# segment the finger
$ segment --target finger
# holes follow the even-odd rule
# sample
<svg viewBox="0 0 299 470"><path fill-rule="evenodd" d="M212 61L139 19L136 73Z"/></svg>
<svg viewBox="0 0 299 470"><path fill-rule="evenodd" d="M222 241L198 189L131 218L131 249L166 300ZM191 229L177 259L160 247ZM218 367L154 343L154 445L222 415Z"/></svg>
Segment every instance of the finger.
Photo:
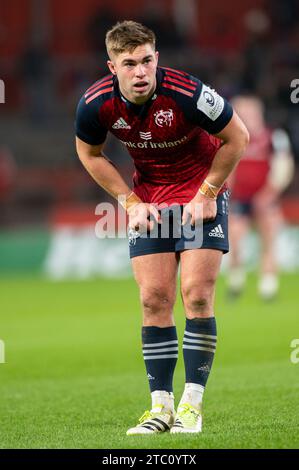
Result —
<svg viewBox="0 0 299 470"><path fill-rule="evenodd" d="M152 231L155 225L155 223L152 219L151 221L148 221L147 224L147 230Z"/></svg>
<svg viewBox="0 0 299 470"><path fill-rule="evenodd" d="M188 210L187 212L186 207L183 211L182 220L182 225L185 225L187 223L189 215Z"/></svg>
<svg viewBox="0 0 299 470"><path fill-rule="evenodd" d="M161 223L161 217L157 209L152 205L151 206L150 204L149 209L150 214L152 214L157 223Z"/></svg>
<svg viewBox="0 0 299 470"><path fill-rule="evenodd" d="M203 204L198 202L194 204L194 220L195 224L200 220L204 219L203 218Z"/></svg>

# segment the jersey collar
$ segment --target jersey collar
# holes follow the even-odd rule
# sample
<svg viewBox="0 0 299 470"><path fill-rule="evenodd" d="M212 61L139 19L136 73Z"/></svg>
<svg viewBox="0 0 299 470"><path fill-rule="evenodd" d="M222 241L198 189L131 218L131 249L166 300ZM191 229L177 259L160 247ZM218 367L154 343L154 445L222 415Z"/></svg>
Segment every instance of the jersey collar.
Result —
<svg viewBox="0 0 299 470"><path fill-rule="evenodd" d="M158 67L157 66L156 77L156 86L155 90L153 94L144 104L140 105L131 102L124 97L121 92L119 87L119 83L117 77L115 77L115 81L114 86L115 95L119 97L126 105L126 106L137 114L139 114L143 112L143 110L148 108L151 104L157 97L160 92L160 88L163 76L162 70Z"/></svg>

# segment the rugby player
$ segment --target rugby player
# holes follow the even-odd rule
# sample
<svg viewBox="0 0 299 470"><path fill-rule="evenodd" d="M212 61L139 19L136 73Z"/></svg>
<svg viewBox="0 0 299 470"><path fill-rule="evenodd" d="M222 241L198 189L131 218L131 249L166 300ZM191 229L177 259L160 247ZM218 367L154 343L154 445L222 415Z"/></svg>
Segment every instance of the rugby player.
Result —
<svg viewBox="0 0 299 470"><path fill-rule="evenodd" d="M229 230L231 248L228 278L228 293L231 298L238 297L243 291L246 281L246 275L241 250L243 240L253 224L261 240L260 271L258 285L259 295L265 300L271 300L278 294L279 282L275 245L277 234L283 219L279 202L281 194L288 186L294 173L294 163L289 138L285 130L281 129L271 129L265 122L263 102L255 95L240 95L234 97L231 102L250 132L251 139L243 157L236 169L230 176L229 185L232 192L231 196Z"/></svg>
<svg viewBox="0 0 299 470"><path fill-rule="evenodd" d="M122 21L107 32L106 41L110 74L99 80L84 93L78 105L76 121L76 142L78 155L84 166L99 185L115 198L125 194L122 204L128 214L130 253L134 275L139 287L143 314L142 339L143 353L152 401L151 410L144 413L138 424L128 430L127 435L161 433L169 430L173 433L200 433L202 426L202 399L211 368L216 348L217 336L213 305L216 281L223 253L228 251L227 215L228 197L225 181L239 160L249 140L247 129L228 102L207 85L185 72L158 66L158 53L155 49L155 34L145 26L133 21ZM178 354L178 341L173 314L179 262L181 271L181 291L186 317L183 350L186 375L185 387L175 414L173 390L173 376ZM104 155L103 149L108 130L124 143L134 161L135 169L132 188L128 187L118 170ZM151 231L168 223L176 229L167 236L150 237ZM179 224L170 209L175 206L181 208ZM191 243L184 228L189 226L195 241ZM196 237L196 230L202 230L202 236Z"/></svg>

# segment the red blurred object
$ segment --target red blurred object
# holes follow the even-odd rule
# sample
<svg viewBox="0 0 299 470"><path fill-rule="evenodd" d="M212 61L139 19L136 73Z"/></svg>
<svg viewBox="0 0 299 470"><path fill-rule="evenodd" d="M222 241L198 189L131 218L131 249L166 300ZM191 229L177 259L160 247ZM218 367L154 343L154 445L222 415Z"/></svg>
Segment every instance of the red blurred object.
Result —
<svg viewBox="0 0 299 470"><path fill-rule="evenodd" d="M3 200L11 191L13 187L15 181L16 173L16 165L12 154L9 149L4 147L0 149L0 200Z"/></svg>
<svg viewBox="0 0 299 470"><path fill-rule="evenodd" d="M299 198L297 197L285 197L281 202L282 211L286 221L289 223L294 224L299 224Z"/></svg>

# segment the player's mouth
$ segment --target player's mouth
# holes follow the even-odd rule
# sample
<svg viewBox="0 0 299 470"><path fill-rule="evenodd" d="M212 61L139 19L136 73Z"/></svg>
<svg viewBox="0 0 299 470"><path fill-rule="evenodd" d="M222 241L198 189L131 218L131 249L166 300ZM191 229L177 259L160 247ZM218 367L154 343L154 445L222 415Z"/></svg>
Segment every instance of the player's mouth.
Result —
<svg viewBox="0 0 299 470"><path fill-rule="evenodd" d="M133 86L136 91L141 92L146 91L148 87L149 83L145 81L142 81L135 83Z"/></svg>

